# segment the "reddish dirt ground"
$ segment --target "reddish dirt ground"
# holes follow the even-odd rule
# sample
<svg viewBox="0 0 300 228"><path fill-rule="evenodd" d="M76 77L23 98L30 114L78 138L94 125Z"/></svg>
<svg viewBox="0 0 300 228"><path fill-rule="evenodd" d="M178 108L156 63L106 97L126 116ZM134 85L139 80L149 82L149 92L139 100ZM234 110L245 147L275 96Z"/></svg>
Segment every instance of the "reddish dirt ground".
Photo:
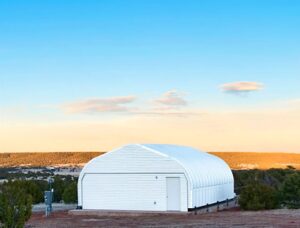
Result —
<svg viewBox="0 0 300 228"><path fill-rule="evenodd" d="M226 211L194 215L193 213L180 215L176 214L172 215L166 215L162 214L154 215L124 216L102 216L70 215L67 211L61 212L56 212L46 219L42 213L36 213L32 215L31 219L27 222L26 227L42 227L46 228L59 227L131 227L129 228L138 227L223 227L251 227L255 228L262 227L300 227L300 210L277 210L271 211L251 212L237 211L230 210L232 211Z"/></svg>

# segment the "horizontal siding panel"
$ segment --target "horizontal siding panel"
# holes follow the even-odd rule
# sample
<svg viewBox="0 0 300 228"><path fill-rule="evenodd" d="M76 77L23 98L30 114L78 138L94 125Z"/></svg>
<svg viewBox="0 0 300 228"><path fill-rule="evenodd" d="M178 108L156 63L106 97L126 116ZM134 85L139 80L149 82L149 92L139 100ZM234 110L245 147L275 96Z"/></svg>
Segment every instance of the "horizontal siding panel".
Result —
<svg viewBox="0 0 300 228"><path fill-rule="evenodd" d="M94 159L87 164L83 169L79 177L78 188L78 203L81 207L82 204L81 195L81 181L85 173L183 173L186 171L179 164L172 160L168 157L164 157L158 154L154 153L142 148L133 145L124 147L119 150L102 155Z"/></svg>
<svg viewBox="0 0 300 228"><path fill-rule="evenodd" d="M160 211L166 210L166 177L175 176L180 178L182 183L181 186L181 207L184 212L187 208L187 183L184 174L106 174L86 174L83 179L82 195L83 201L83 209L93 209L116 210L137 210Z"/></svg>

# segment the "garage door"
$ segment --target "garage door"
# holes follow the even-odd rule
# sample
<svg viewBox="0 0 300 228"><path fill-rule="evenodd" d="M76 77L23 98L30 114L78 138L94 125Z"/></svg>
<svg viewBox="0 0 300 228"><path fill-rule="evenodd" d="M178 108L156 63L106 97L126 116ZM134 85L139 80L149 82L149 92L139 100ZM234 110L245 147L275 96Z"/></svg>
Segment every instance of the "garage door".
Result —
<svg viewBox="0 0 300 228"><path fill-rule="evenodd" d="M115 210L144 210L159 211L166 210L166 186L165 177L154 174L87 174L83 177L82 186L82 195L83 209L92 209Z"/></svg>

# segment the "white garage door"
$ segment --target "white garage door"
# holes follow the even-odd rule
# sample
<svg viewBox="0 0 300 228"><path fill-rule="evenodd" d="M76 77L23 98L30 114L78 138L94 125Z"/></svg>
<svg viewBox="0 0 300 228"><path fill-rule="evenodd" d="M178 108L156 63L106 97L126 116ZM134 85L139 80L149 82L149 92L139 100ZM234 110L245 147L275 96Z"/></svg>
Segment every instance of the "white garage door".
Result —
<svg viewBox="0 0 300 228"><path fill-rule="evenodd" d="M116 210L142 210L161 211L166 210L166 177L154 174L86 174L83 179L82 184L82 189L83 209L93 209Z"/></svg>

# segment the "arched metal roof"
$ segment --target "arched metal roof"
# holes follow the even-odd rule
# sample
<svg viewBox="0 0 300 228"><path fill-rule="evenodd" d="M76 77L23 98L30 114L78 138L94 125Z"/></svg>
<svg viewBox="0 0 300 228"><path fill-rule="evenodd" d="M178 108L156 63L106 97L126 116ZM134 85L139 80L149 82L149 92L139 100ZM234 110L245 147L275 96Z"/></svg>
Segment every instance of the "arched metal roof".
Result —
<svg viewBox="0 0 300 228"><path fill-rule="evenodd" d="M169 157L177 162L185 169L191 185L192 189L196 189L198 188L219 185L229 183L233 183L233 176L231 170L227 164L227 163L218 157L205 152L200 151L190 147L173 145L163 144L139 144L142 148L156 152Z"/></svg>
<svg viewBox="0 0 300 228"><path fill-rule="evenodd" d="M78 182L78 203L82 206L82 181L86 173L134 173L139 172L148 173L153 173L158 172L163 173L184 172L187 179L188 191L188 208L198 207L226 200L235 197L234 190L234 179L230 168L223 160L216 156L198 150L190 147L164 144L131 144L116 149L93 159L86 164L80 174Z"/></svg>

